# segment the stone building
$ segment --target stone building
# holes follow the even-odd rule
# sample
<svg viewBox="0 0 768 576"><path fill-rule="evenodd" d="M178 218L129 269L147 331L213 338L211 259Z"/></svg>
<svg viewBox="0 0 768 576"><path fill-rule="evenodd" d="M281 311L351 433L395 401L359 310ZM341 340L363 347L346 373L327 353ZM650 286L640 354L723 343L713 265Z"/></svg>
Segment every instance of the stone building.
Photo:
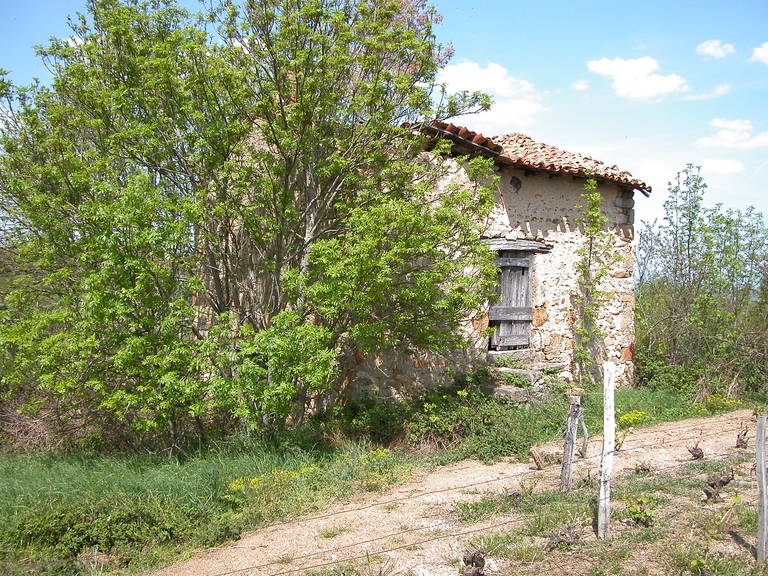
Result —
<svg viewBox="0 0 768 576"><path fill-rule="evenodd" d="M634 369L634 259L632 242L634 234L634 192L649 196L651 188L630 174L596 160L536 142L521 134L511 134L491 139L452 124L436 123L427 129L429 134L451 139L455 155L482 155L493 159L500 179L496 207L481 236L498 255L500 301L489 307L486 315L466 323L475 343L475 348L451 357L373 355L366 358L358 355L347 373L347 382L359 390L375 390L379 396L395 396L415 383L427 386L451 371L464 369L473 362L484 361L489 351L520 350L535 368L558 368L565 379L573 377L574 325L574 300L577 296L577 250L584 240L584 234L577 222L582 213L584 186L588 175L595 179L602 198L602 212L608 219L616 260L600 288L607 293L599 310L597 325L605 336L603 358L619 364L617 382L625 384L632 382ZM449 177L452 182L460 182L467 177L458 162Z"/></svg>

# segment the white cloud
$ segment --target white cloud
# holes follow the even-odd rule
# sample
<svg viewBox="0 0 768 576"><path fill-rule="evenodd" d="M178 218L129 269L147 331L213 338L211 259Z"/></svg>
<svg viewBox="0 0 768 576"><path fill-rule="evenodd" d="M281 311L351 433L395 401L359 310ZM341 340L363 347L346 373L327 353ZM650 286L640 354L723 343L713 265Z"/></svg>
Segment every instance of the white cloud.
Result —
<svg viewBox="0 0 768 576"><path fill-rule="evenodd" d="M236 39L231 40L230 43L232 47L241 49L245 54L250 54L249 43L249 38L243 36L242 40Z"/></svg>
<svg viewBox="0 0 768 576"><path fill-rule="evenodd" d="M753 53L750 59L752 61L759 61L768 64L768 42L764 42L760 47L753 49Z"/></svg>
<svg viewBox="0 0 768 576"><path fill-rule="evenodd" d="M438 81L447 83L451 90L459 91L463 90L472 91L478 90L494 94L505 98L514 97L522 93L529 93L533 92L533 86L526 81L517 79L509 75L508 71L500 65L490 61L484 69L474 61L464 60L456 64L447 66L440 71Z"/></svg>
<svg viewBox="0 0 768 576"><path fill-rule="evenodd" d="M665 76L652 73L659 69L658 61L650 57L625 60L621 58L608 59L604 58L587 62L588 69L593 72L612 77L613 81L612 86L618 95L631 98L639 99L660 98L673 92L687 90L688 86L685 79L674 74Z"/></svg>
<svg viewBox="0 0 768 576"><path fill-rule="evenodd" d="M714 118L710 123L713 127L729 130L743 130L750 131L754 129L750 120L727 120L718 118Z"/></svg>
<svg viewBox="0 0 768 576"><path fill-rule="evenodd" d="M84 40L82 38L74 36L71 36L67 38L67 43L70 47L74 47L79 46L84 44Z"/></svg>
<svg viewBox="0 0 768 576"><path fill-rule="evenodd" d="M438 74L438 82L447 84L448 92L471 91L482 91L491 95L495 101L490 111L462 118L459 121L471 129L489 136L516 131L536 123L536 117L544 108L541 102L545 94L536 90L529 82L514 77L501 65L490 62L484 68L475 62L466 60L447 66Z"/></svg>
<svg viewBox="0 0 768 576"><path fill-rule="evenodd" d="M726 83L716 86L712 92L703 94L693 95L689 95L684 97L685 100L704 100L718 97L729 93L731 89L730 85Z"/></svg>
<svg viewBox="0 0 768 576"><path fill-rule="evenodd" d="M750 120L727 120L719 118L715 118L709 123L712 126L719 129L716 135L698 139L695 143L699 148L714 147L747 149L751 149L768 146L768 131L753 135L754 128Z"/></svg>
<svg viewBox="0 0 768 576"><path fill-rule="evenodd" d="M714 159L709 158L704 160L701 167L703 173L716 174L729 174L738 173L744 171L745 167L741 162L736 160Z"/></svg>
<svg viewBox="0 0 768 576"><path fill-rule="evenodd" d="M575 90L581 91L586 90L588 89L589 85L588 81L584 79L582 79L572 84L572 88Z"/></svg>
<svg viewBox="0 0 768 576"><path fill-rule="evenodd" d="M721 58L726 56L735 52L735 47L731 44L724 44L719 40L708 40L699 44L696 49L697 53L716 58Z"/></svg>

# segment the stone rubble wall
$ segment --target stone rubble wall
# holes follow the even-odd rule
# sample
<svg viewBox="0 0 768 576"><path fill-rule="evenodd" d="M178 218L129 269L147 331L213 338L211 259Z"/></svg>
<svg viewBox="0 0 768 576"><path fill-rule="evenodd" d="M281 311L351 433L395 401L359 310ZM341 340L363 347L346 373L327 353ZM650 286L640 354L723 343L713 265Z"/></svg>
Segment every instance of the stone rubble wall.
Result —
<svg viewBox="0 0 768 576"><path fill-rule="evenodd" d="M357 352L342 360L342 364L345 368L343 381L340 393L346 397L356 399L366 395L383 400L400 400L422 395L428 390L444 385L450 384L457 373L469 371L484 365L486 353L478 341L477 346L444 355L433 353L415 353L405 350L394 352L376 352L365 355ZM482 338L486 343L488 338Z"/></svg>
<svg viewBox="0 0 768 576"><path fill-rule="evenodd" d="M536 365L540 367L563 367L563 377L572 377L573 347L573 303L577 296L577 251L584 241L583 231L577 223L582 214L576 206L585 204L583 198L585 179L568 175L529 172L505 169L500 172L498 204L485 236L492 238L539 240L551 247L551 252L536 254L533 259L532 282L533 315L531 341ZM598 316L597 325L605 334L606 359L619 364L618 384L630 384L634 377L634 253L632 243L634 236L634 205L633 192L610 182L598 182L597 191L603 195L602 213L608 218L608 228L613 235L613 248L617 256L617 261L599 288L608 294Z"/></svg>
<svg viewBox="0 0 768 576"><path fill-rule="evenodd" d="M532 302L531 359L534 368L560 368L562 378L573 379L574 320L573 303L577 296L576 250L584 243L584 235L577 223L582 213L576 206L585 204L581 196L584 192L585 178L504 168L498 173L500 177L497 206L485 227L483 238L514 240L534 240L545 243L550 252L534 254L532 273ZM619 258L599 288L608 294L598 316L597 325L604 332L605 359L618 363L617 384L631 384L634 377L634 255L632 243L634 235L634 208L633 191L609 182L598 182L598 190L603 196L602 212L609 218L609 229L613 236L613 248ZM348 359L345 381L346 394L356 396L365 393L384 398L400 398L449 381L454 374L484 363L489 339L482 333L487 326L487 317L467 321L464 328L474 343L474 347L445 357L433 354L374 354ZM470 185L463 170L455 162L445 182Z"/></svg>

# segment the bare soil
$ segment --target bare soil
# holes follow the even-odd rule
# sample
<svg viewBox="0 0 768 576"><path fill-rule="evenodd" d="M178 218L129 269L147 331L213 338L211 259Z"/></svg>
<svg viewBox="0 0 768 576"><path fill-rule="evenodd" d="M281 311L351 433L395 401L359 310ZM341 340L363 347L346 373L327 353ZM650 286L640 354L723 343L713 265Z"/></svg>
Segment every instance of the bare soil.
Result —
<svg viewBox="0 0 768 576"><path fill-rule="evenodd" d="M477 501L491 494L557 489L561 478L558 456L562 451L562 442L554 442L539 448L550 464L543 470L536 470L531 463L521 463L511 460L489 465L476 461L463 461L417 477L384 493L363 493L344 503L335 503L322 513L268 526L226 546L205 551L195 558L154 572L153 576L223 576L232 574L258 576L313 573L344 574L345 566L363 566L362 571L371 575L398 574L418 576L453 576L469 570L461 564L462 553L478 535L496 532L510 533L520 526L514 513L497 515L475 524L462 523L457 516L457 504ZM736 436L744 424L749 428L749 451L754 452L755 423L752 411L742 410L721 415L632 430L626 436L614 462L614 478L631 473L640 465L650 468L653 474L671 474L693 458L688 450L698 440L706 461L726 459L744 451L736 448ZM558 551L546 552L543 541L538 559L532 558L530 570L518 562L513 566L488 554L483 574L593 574L594 563L576 553L566 557ZM657 558L644 558L644 548L638 544L637 549L627 553L625 574L667 574L670 567ZM584 481L598 477L602 437L590 438L587 456L575 464L575 479ZM718 539L718 546L729 553L748 555L755 538L741 537ZM756 502L757 490L747 462L739 473L744 480L739 494L745 502ZM611 529L620 534L625 525L614 520ZM659 522L676 522L676 517L659 518ZM588 529L584 539L595 539L593 532ZM680 537L683 541L690 536L682 533Z"/></svg>

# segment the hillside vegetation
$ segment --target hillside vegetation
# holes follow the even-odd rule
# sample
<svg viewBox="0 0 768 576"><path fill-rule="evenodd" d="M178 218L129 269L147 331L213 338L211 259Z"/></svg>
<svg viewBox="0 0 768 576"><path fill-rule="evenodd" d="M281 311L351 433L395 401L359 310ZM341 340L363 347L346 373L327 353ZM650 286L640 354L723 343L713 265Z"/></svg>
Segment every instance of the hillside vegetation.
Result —
<svg viewBox="0 0 768 576"><path fill-rule="evenodd" d="M72 21L72 39L55 39L38 50L52 74L51 85L14 86L0 75L0 575L135 574L236 539L247 532L404 482L415 473L460 460L526 462L531 446L561 439L571 385L550 375L533 403L502 403L485 392L500 377L493 367L448 378L439 387L393 403L341 394L342 359L375 350L447 352L467 344L457 327L492 300L498 269L480 237L480 223L492 210L497 181L490 160L464 158L470 182L465 187L437 185L451 167L445 143L430 142L435 154L427 159L420 125L489 109L491 98L481 93L447 94L436 78L452 52L437 43L433 28L441 19L423 0L261 0L241 4L214 0L205 14L193 15L170 0L88 0L86 13ZM671 188L663 222L645 224L637 239L636 387L617 391L619 435L661 422L768 404L768 236L761 214L705 207L704 181L690 165ZM539 539L567 524L588 532L594 516L591 481L566 497L549 490L486 495L454 513L468 524L514 510L521 515L516 532L477 535L474 546L514 560L519 573L556 572L557 564L604 556L579 574L654 573L624 566L634 548L647 551L669 573L716 574L761 573L744 554L714 554L713 543L754 528L754 513L734 498L749 485L746 457L626 480L619 519L632 526L616 544L556 542L542 570ZM732 499L701 509L699 487L684 475L724 474L734 468ZM603 297L598 285L610 262L582 269L582 319L589 319ZM583 219L590 253L600 255L608 240L597 196ZM602 389L583 391L586 424L593 435L602 429ZM600 330L591 330L574 360L599 368ZM337 573L385 576L381 564L334 566ZM690 548L666 544L682 538L683 523L691 524Z"/></svg>
<svg viewBox="0 0 768 576"><path fill-rule="evenodd" d="M689 165L670 188L663 221L640 229L637 253L637 295L636 316L638 380L643 387L681 391L701 400L713 393L735 398L745 395L765 401L767 391L765 383L768 370L768 236L762 214L750 209L744 212L705 205L705 183L695 168Z"/></svg>
<svg viewBox="0 0 768 576"><path fill-rule="evenodd" d="M531 405L503 404L485 396L477 387L488 374L483 371L461 385L433 393L417 403L381 404L365 399L337 410L331 419L318 418L301 427L270 436L232 437L198 452L147 455L82 451L0 456L0 560L5 574L85 574L90 553L106 557L105 571L130 574L183 557L197 549L221 544L271 522L323 509L331 502L346 499L357 492L378 492L408 479L412 472L466 458L477 458L490 462L510 456L526 461L530 446L561 438L567 406L566 396L555 393ZM706 405L692 405L685 396L665 391L619 389L616 406L621 430L695 415L710 414L738 407L736 402L711 402ZM595 389L584 394L586 420L592 435L599 432L602 419L602 391Z"/></svg>

